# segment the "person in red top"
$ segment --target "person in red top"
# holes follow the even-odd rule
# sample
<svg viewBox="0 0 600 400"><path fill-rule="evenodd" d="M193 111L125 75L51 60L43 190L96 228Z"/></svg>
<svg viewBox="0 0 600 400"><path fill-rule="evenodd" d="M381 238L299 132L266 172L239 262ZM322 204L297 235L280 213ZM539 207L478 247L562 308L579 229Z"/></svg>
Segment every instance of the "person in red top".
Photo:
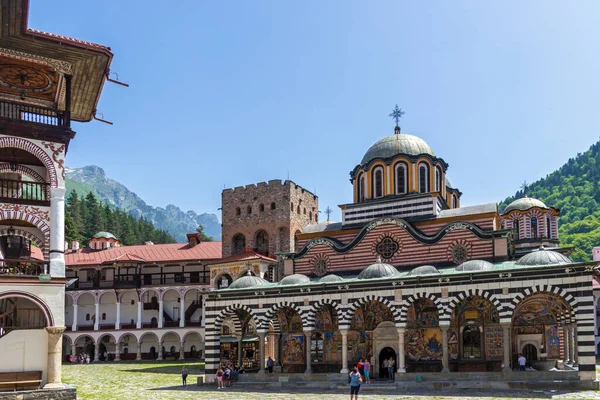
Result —
<svg viewBox="0 0 600 400"><path fill-rule="evenodd" d="M361 375L365 374L364 373L364 368L363 359L361 358L358 362L356 366L356 367Z"/></svg>

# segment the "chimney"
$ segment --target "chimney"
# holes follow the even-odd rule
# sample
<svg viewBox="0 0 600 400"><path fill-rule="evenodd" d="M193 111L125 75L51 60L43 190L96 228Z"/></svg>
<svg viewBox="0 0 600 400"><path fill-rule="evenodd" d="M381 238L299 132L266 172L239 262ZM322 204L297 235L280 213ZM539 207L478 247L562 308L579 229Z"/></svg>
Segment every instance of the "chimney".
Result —
<svg viewBox="0 0 600 400"><path fill-rule="evenodd" d="M189 233L186 235L188 239L188 243L190 247L194 247L196 245L201 243L201 239L199 233Z"/></svg>
<svg viewBox="0 0 600 400"><path fill-rule="evenodd" d="M151 241L147 241L143 244L148 245L153 245L155 244Z"/></svg>
<svg viewBox="0 0 600 400"><path fill-rule="evenodd" d="M68 251L69 245L68 241L65 241L64 244L64 249L63 249L66 253L67 249Z"/></svg>
<svg viewBox="0 0 600 400"><path fill-rule="evenodd" d="M77 241L73 241L72 244L72 250L74 251L78 251L79 249L79 242Z"/></svg>

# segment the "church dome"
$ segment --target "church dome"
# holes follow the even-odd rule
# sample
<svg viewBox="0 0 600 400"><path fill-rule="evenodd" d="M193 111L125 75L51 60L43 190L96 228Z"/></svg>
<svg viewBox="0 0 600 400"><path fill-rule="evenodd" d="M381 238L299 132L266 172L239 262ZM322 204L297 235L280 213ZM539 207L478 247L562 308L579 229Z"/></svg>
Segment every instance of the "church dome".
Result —
<svg viewBox="0 0 600 400"><path fill-rule="evenodd" d="M466 272L471 271L476 271L489 270L493 268L493 264L487 261L483 260L469 260L459 265L455 270L458 271L462 271Z"/></svg>
<svg viewBox="0 0 600 400"><path fill-rule="evenodd" d="M262 286L269 283L268 281L260 277L249 274L241 277L237 279L229 285L228 289L242 289Z"/></svg>
<svg viewBox="0 0 600 400"><path fill-rule="evenodd" d="M511 203L504 209L503 214L506 214L514 210L524 211L534 207L544 208L548 208L543 202L537 199L528 197L524 197L516 200Z"/></svg>
<svg viewBox="0 0 600 400"><path fill-rule="evenodd" d="M440 273L438 269L436 267L429 265L425 265L413 269L410 271L410 275L415 276L421 275L438 274Z"/></svg>
<svg viewBox="0 0 600 400"><path fill-rule="evenodd" d="M422 154L427 154L431 156L435 156L434 152L428 144L421 138L412 135L399 133L388 136L380 140L370 147L362 159L361 164L365 164L377 158L387 159L395 156L403 154L411 156L416 156Z"/></svg>
<svg viewBox="0 0 600 400"><path fill-rule="evenodd" d="M329 274L320 278L318 282L321 283L334 283L338 282L343 281L343 278L342 278L337 275L333 274Z"/></svg>
<svg viewBox="0 0 600 400"><path fill-rule="evenodd" d="M380 258L378 258L376 263L373 264L364 269L357 277L359 279L372 279L386 277L392 277L399 274L398 270L393 266L388 264L382 263Z"/></svg>
<svg viewBox="0 0 600 400"><path fill-rule="evenodd" d="M117 239L112 233L103 231L97 233L92 237L95 239L105 238L108 239L113 239L117 240Z"/></svg>
<svg viewBox="0 0 600 400"><path fill-rule="evenodd" d="M302 284L310 282L310 278L308 276L301 274L293 274L283 278L279 283L279 285L291 285Z"/></svg>
<svg viewBox="0 0 600 400"><path fill-rule="evenodd" d="M538 250L536 250L523 256L517 261L516 265L524 266L541 265L554 265L569 264L573 262L566 256L560 253L555 251L547 250L542 247Z"/></svg>

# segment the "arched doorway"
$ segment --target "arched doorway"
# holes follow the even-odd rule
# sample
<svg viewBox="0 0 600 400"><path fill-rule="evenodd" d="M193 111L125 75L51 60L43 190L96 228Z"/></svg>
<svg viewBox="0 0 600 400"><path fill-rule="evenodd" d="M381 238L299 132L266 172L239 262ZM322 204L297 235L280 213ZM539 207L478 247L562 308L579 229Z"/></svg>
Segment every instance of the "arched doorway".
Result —
<svg viewBox="0 0 600 400"><path fill-rule="evenodd" d="M536 347L532 344L526 344L523 348L522 354L526 359L526 365L529 366L531 365L531 361L537 361L538 359L538 352Z"/></svg>
<svg viewBox="0 0 600 400"><path fill-rule="evenodd" d="M378 373L379 378L388 379L392 378L388 374L388 369L384 367L384 361L390 359L394 360L394 370L398 369L397 368L397 355L395 351L390 347L384 347L379 354L379 375Z"/></svg>
<svg viewBox="0 0 600 400"><path fill-rule="evenodd" d="M156 347L152 346L153 347L150 347L149 355L150 359L154 359L157 358L157 354Z"/></svg>

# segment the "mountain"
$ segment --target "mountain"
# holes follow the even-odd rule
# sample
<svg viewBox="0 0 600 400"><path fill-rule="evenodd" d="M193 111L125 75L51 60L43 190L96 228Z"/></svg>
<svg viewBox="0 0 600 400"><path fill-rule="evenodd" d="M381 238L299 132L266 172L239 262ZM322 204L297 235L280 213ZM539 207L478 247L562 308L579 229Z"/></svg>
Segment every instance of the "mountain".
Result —
<svg viewBox="0 0 600 400"><path fill-rule="evenodd" d="M168 231L179 242L187 241L186 233L195 232L199 224L204 225L204 232L215 240L221 240L221 225L216 215L206 213L198 214L192 210L185 212L175 205L169 204L164 208L150 206L136 194L120 183L113 179L107 177L103 169L93 165L80 168L66 168L66 180L67 194L75 189L80 196L84 196L89 192L93 192L101 201L119 209L129 212L138 218L142 216L154 224L156 228Z"/></svg>
<svg viewBox="0 0 600 400"><path fill-rule="evenodd" d="M600 245L600 141L593 145L586 152L578 154L557 170L530 185L524 184L525 192L520 190L500 203L499 209L503 210L510 202L525 195L542 200L546 205L560 209L559 226L559 237L561 246L575 246L576 250L571 254L571 258L576 261L591 261L592 248Z"/></svg>

